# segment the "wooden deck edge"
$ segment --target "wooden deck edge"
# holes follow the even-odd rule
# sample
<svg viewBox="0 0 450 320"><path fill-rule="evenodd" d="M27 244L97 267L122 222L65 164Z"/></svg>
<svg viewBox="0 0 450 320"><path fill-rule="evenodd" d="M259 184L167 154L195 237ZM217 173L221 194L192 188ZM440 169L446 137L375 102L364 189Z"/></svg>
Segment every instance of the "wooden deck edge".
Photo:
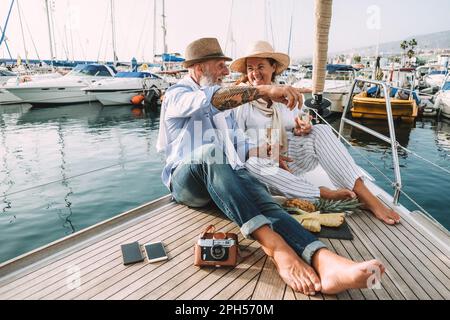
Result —
<svg viewBox="0 0 450 320"><path fill-rule="evenodd" d="M428 216L428 215L419 210L415 210L417 211L412 211L411 214L414 217L418 217L419 219L427 221L428 225L432 227L437 232L438 232L444 236L450 237L450 231L445 228L440 222L433 218ZM419 221L418 224L420 224Z"/></svg>
<svg viewBox="0 0 450 320"><path fill-rule="evenodd" d="M97 237L101 234L111 229L133 220L171 203L171 196L167 195L138 207L125 212L107 220L98 223L92 226L82 230L44 246L0 264L0 280L14 272L26 267L30 266L35 263L39 262L67 248L86 241L93 237Z"/></svg>

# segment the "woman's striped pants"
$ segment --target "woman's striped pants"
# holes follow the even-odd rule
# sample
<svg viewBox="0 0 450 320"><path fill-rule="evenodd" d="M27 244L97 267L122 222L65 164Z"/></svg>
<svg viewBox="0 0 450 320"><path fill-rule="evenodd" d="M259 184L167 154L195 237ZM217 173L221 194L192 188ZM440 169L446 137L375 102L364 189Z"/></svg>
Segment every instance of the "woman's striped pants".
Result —
<svg viewBox="0 0 450 320"><path fill-rule="evenodd" d="M356 180L364 175L363 174L347 150L337 138L329 127L325 125L315 125L310 134L306 136L299 136L289 135L289 139L288 156L294 161L287 164L292 173L278 167L278 164L274 165L270 159L252 157L246 163L246 169L255 176L258 180L267 185L270 192L275 195L281 195L289 198L314 199L320 196L320 189L307 181L304 175L308 172L313 170L320 164L336 187L340 189L346 189L353 190Z"/></svg>

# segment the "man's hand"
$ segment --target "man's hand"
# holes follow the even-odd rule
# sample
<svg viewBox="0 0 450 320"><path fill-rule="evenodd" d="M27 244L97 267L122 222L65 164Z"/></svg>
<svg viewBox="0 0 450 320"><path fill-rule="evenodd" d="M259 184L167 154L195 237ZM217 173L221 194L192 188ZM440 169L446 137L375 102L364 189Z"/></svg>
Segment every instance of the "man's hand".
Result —
<svg viewBox="0 0 450 320"><path fill-rule="evenodd" d="M294 88L290 86L268 86L265 85L257 87L259 92L261 96L269 98L273 101L285 104L291 111L297 106L303 106L303 93L309 93L313 92L309 89L302 88L300 89Z"/></svg>
<svg viewBox="0 0 450 320"><path fill-rule="evenodd" d="M296 126L293 131L294 135L297 136L303 136L307 135L311 133L312 129L311 121L306 122L297 117L295 118ZM310 120L312 120L312 116L310 116Z"/></svg>

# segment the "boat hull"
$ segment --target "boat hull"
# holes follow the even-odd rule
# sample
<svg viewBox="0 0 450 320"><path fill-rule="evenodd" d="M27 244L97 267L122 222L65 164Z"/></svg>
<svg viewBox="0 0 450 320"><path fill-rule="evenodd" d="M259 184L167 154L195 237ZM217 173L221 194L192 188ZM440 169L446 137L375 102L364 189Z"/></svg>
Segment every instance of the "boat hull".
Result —
<svg viewBox="0 0 450 320"><path fill-rule="evenodd" d="M135 96L139 94L142 94L142 88L141 90L129 91L130 90L123 92L119 91L107 92L90 92L91 95L95 95L95 97L101 104L105 106L126 105L130 105L132 104L131 99Z"/></svg>
<svg viewBox="0 0 450 320"><path fill-rule="evenodd" d="M445 95L442 95L437 99L436 104L440 107L442 116L447 117L445 118L450 118L450 93L446 93Z"/></svg>
<svg viewBox="0 0 450 320"><path fill-rule="evenodd" d="M23 88L7 88L8 91L19 98L25 103L29 103L35 105L59 105L92 102L97 101L94 95L90 95L80 89L85 87L84 85L79 87L53 87Z"/></svg>
<svg viewBox="0 0 450 320"><path fill-rule="evenodd" d="M372 98L366 96L362 93L357 95L353 98L353 107L351 110L353 118L380 119L387 119L386 104L386 100L383 98ZM414 100L407 100L391 99L392 114L395 121L400 119L405 122L414 122L414 121L418 114L418 106Z"/></svg>
<svg viewBox="0 0 450 320"><path fill-rule="evenodd" d="M22 100L16 96L4 89L0 89L0 105L9 104L22 103Z"/></svg>

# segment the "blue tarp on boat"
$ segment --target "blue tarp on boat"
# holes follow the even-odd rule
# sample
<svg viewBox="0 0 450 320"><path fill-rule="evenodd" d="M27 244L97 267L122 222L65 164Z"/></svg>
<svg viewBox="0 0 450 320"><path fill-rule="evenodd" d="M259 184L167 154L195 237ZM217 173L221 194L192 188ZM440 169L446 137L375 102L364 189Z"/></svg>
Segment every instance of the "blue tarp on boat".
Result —
<svg viewBox="0 0 450 320"><path fill-rule="evenodd" d="M183 62L186 60L182 58L174 55L168 54L162 54L162 58L163 62Z"/></svg>
<svg viewBox="0 0 450 320"><path fill-rule="evenodd" d="M116 78L159 78L159 77L151 73L147 72L120 72L115 75Z"/></svg>

